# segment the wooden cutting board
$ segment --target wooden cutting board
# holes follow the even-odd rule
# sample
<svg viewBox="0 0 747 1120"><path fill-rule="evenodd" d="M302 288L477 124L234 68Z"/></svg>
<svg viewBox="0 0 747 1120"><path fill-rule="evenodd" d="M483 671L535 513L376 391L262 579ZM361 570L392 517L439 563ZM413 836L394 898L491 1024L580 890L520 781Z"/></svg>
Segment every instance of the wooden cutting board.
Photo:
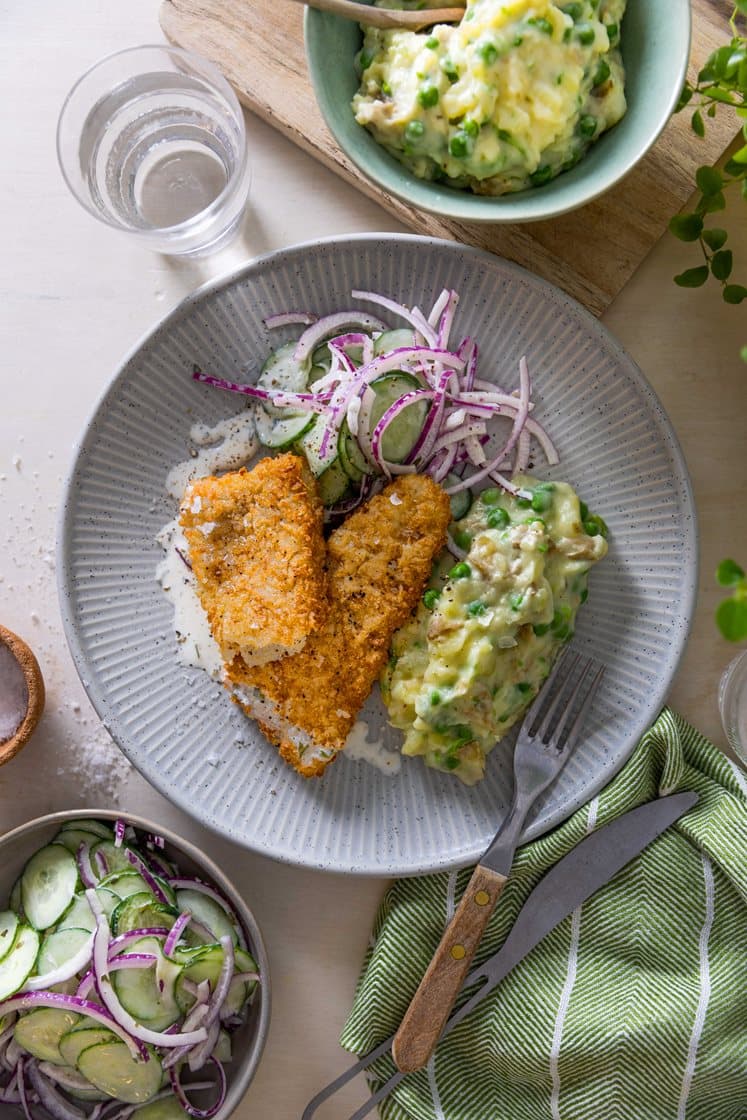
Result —
<svg viewBox="0 0 747 1120"><path fill-rule="evenodd" d="M175 43L213 60L232 84L241 102L418 233L470 243L516 261L564 289L596 314L602 314L665 230L670 217L680 210L692 192L696 167L717 160L735 135L732 126L724 120L709 121L706 140L698 140L691 131L687 112L673 118L653 150L616 188L582 209L550 221L516 226L461 223L425 213L403 203L366 179L338 148L318 110L306 66L303 38L303 8L289 0L165 0L159 14L164 33ZM731 0L692 0L693 20L692 75L727 34Z"/></svg>

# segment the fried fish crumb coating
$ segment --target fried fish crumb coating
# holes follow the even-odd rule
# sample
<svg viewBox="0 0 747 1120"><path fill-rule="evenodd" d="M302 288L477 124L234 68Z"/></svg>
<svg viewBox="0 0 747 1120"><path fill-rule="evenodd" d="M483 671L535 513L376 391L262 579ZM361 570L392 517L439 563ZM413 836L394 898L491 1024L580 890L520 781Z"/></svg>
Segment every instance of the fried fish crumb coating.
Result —
<svg viewBox="0 0 747 1120"><path fill-rule="evenodd" d="M302 457L291 454L261 460L253 469L198 479L188 487L180 509L180 522L186 538L200 601L207 615L213 636L226 663L240 656L247 665L260 665L302 649L309 635L322 624L327 612L323 510L313 479Z"/></svg>
<svg viewBox="0 0 747 1120"><path fill-rule="evenodd" d="M325 624L311 635L300 653L264 666L248 667L240 657L227 666L228 685L245 711L257 720L267 738L278 746L281 756L305 776L317 776L344 746L356 718L388 656L392 635L409 617L420 598L431 571L433 560L444 546L451 514L449 500L443 489L425 475L403 475L354 513L329 538L327 552L329 611Z"/></svg>

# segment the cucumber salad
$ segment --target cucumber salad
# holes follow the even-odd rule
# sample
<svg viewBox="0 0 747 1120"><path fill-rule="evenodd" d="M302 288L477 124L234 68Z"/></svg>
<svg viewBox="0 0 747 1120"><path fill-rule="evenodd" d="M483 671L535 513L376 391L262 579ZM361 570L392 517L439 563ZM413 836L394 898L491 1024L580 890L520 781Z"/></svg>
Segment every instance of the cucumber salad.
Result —
<svg viewBox="0 0 747 1120"><path fill-rule="evenodd" d="M226 899L211 885L183 874L163 856L161 839L138 835L124 820L113 827L97 820L78 819L64 823L55 839L32 856L14 887L6 911L0 911L0 1104L16 1106L27 1120L169 1120L187 1116L209 1119L221 1109L226 1095L225 1063L232 1059L231 1033L243 1023L260 978L240 920Z"/></svg>
<svg viewBox="0 0 747 1120"><path fill-rule="evenodd" d="M546 431L532 415L531 382L525 357L518 362L518 386L508 390L478 375L479 345L470 335L454 341L452 335L460 295L454 290L442 290L428 314L375 292L353 290L353 299L385 310L396 322L389 325L370 311L352 308L319 317L303 312L282 313L265 318L267 328L304 327L299 338L282 343L266 360L256 384L238 383L194 369L194 380L251 398L259 441L270 450L295 450L305 456L329 516L344 516L395 475L417 472L426 473L457 497L475 484L496 485L518 497L522 494L507 475L528 469L532 436L551 466L559 457Z"/></svg>

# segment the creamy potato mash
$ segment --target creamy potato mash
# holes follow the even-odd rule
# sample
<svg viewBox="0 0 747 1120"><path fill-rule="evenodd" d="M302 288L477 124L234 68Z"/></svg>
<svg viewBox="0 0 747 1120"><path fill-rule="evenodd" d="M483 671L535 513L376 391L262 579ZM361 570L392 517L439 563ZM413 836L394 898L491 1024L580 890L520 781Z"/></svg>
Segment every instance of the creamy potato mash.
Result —
<svg viewBox="0 0 747 1120"><path fill-rule="evenodd" d="M570 486L561 482L543 483L525 476L514 480L533 497L516 499L496 490L485 490L453 530L454 540L468 552L465 560L454 565L453 558L437 571L413 619L395 634L390 660L380 683L391 723L405 732L404 755L422 755L428 765L454 774L469 785L483 778L486 755L524 712L548 674L560 647L572 637L576 613L587 594L587 572L607 552L606 525L586 509Z"/></svg>
<svg viewBox="0 0 747 1120"><path fill-rule="evenodd" d="M390 152L421 179L439 180L483 194L498 195L545 183L582 158L590 144L625 115L624 68L619 50L620 28L626 0L579 0L563 3L546 0L467 0L465 15L459 25L438 25L422 32L367 29L357 61L362 85L352 101L355 117ZM417 3L380 0L380 7L418 7Z"/></svg>

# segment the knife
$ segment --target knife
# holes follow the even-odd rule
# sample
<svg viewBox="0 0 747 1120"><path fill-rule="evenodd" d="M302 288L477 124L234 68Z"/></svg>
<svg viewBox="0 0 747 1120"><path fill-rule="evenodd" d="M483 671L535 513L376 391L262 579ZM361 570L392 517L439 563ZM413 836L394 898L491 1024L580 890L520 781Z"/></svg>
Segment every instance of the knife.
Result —
<svg viewBox="0 0 747 1120"><path fill-rule="evenodd" d="M450 1017L441 1036L441 1040L478 1005L542 940L557 925L610 880L655 839L698 803L698 793L691 791L660 798L629 811L586 837L546 873L525 902L501 949L468 975L462 989L481 981L481 988ZM321 1105L358 1074L391 1049L393 1034L319 1092L307 1105L300 1120L311 1120ZM399 1070L351 1116L349 1120L361 1120L408 1075Z"/></svg>

